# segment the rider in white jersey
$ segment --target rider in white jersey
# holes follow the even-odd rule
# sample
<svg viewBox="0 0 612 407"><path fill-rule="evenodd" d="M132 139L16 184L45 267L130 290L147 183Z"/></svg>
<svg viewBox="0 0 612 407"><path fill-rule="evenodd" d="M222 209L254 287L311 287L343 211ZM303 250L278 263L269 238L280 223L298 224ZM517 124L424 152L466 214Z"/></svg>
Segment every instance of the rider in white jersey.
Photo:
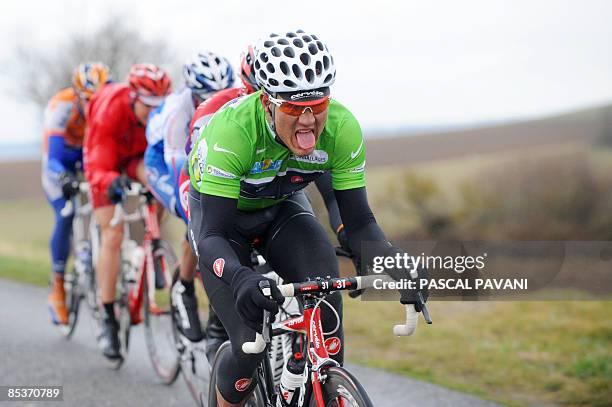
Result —
<svg viewBox="0 0 612 407"><path fill-rule="evenodd" d="M145 153L145 171L152 192L168 211L188 222L187 214L180 203L178 180L186 157L185 144L189 134L189 126L196 107L219 91L231 87L234 82L234 73L228 59L211 52L198 53L196 58L185 65L183 71L186 86L174 92L166 98L163 104L151 112L146 130L148 147ZM194 280L196 259L186 240L183 244L180 266L180 277L172 291L174 305L176 305L179 316L179 328L186 337L193 341L200 341L203 336L197 312L197 302L194 289Z"/></svg>

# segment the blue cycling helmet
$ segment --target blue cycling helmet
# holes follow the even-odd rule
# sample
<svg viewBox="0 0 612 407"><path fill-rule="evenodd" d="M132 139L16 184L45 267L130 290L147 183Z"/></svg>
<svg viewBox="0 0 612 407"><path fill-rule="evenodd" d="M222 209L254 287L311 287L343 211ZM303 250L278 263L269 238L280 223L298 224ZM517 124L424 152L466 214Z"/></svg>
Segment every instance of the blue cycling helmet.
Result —
<svg viewBox="0 0 612 407"><path fill-rule="evenodd" d="M211 93L228 88L232 87L235 79L233 68L226 58L211 52L203 52L198 54L194 60L187 62L184 66L183 72L187 86L197 95L202 99L206 99Z"/></svg>

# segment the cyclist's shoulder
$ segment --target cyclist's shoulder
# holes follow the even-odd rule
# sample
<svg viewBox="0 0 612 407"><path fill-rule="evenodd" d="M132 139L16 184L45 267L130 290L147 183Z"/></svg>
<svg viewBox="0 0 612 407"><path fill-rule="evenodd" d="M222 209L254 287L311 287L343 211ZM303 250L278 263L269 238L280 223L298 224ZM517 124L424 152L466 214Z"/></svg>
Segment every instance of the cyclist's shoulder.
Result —
<svg viewBox="0 0 612 407"><path fill-rule="evenodd" d="M129 100L129 88L126 84L120 83L113 83L105 86L99 91L95 93L88 106L87 113L88 124L93 125L99 122L110 123L113 119L121 117L131 112Z"/></svg>
<svg viewBox="0 0 612 407"><path fill-rule="evenodd" d="M358 122L356 118L350 110L338 101L333 98L330 102L328 113L328 119L326 125L330 130L334 132L338 132L342 130L346 130L347 127L359 126Z"/></svg>
<svg viewBox="0 0 612 407"><path fill-rule="evenodd" d="M182 112L189 111L193 111L193 105L192 92L188 87L184 87L173 92L164 99L164 101L157 110L165 114L172 115Z"/></svg>
<svg viewBox="0 0 612 407"><path fill-rule="evenodd" d="M65 88L59 91L52 96L48 103L48 107L53 108L59 105L66 104L71 104L71 105L75 104L78 100L76 92L70 87L69 88Z"/></svg>
<svg viewBox="0 0 612 407"><path fill-rule="evenodd" d="M77 116L77 106L78 100L76 94L72 88L66 88L55 94L50 100L45 110L44 121L44 127L48 133L48 131L64 131L68 125L71 119L74 120L74 117Z"/></svg>
<svg viewBox="0 0 612 407"><path fill-rule="evenodd" d="M200 104L196 110L195 117L201 117L207 115L213 114L226 104L236 98L246 95L243 88L230 88L229 89L225 89L218 92L210 98Z"/></svg>
<svg viewBox="0 0 612 407"><path fill-rule="evenodd" d="M257 105L258 99L255 94L251 94L231 99L227 102L216 112L207 126L202 133L206 137L219 138L217 137L227 138L231 135L237 142L254 142L258 137L260 130L258 125L260 110Z"/></svg>

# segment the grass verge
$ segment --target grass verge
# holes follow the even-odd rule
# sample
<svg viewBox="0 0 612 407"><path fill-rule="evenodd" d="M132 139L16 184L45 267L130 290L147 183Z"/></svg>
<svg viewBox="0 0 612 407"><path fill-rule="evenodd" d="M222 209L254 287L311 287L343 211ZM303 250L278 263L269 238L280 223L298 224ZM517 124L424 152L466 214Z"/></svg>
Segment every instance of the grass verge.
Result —
<svg viewBox="0 0 612 407"><path fill-rule="evenodd" d="M347 299L345 303L345 320L348 360L410 376L476 395L510 406L545 405L610 406L612 396L612 321L609 317L612 313L612 302L597 301L569 302L432 302L430 306L434 322L431 326L421 325L413 338L397 338L392 336L391 327L402 320L402 310L395 303L354 301Z"/></svg>

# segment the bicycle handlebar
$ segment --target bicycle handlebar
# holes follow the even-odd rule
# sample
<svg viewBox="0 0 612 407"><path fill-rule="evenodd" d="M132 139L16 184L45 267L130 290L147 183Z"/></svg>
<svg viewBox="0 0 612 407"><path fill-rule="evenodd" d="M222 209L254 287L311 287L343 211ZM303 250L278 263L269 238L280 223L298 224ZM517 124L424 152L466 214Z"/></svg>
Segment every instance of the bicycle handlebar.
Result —
<svg viewBox="0 0 612 407"><path fill-rule="evenodd" d="M140 220L142 217L140 213L136 212L131 214L126 212L123 206L128 197L135 196L139 196L145 192L146 188L141 184L137 182L131 182L128 188L123 188L124 193L124 197L121 202L115 205L114 214L110 222L110 227L115 227L121 222L126 222L131 223Z"/></svg>
<svg viewBox="0 0 612 407"><path fill-rule="evenodd" d="M68 199L70 200L67 200L64 206L60 211L60 216L64 217L68 217L73 214L74 208L74 204L73 199ZM85 193L89 192L89 184L86 182L79 182L79 184L78 188L80 193Z"/></svg>
<svg viewBox="0 0 612 407"><path fill-rule="evenodd" d="M293 297L297 295L312 293L329 293L333 291L352 290L358 290L372 288L375 281L380 280L389 282L394 281L392 277L385 274L379 275L371 275L360 277L325 279L318 279L314 281L284 284L277 287L284 297ZM249 354L257 354L263 352L270 341L269 337L270 315L268 311L264 310L263 335L257 332L256 333L255 341L242 343L242 348L243 352ZM404 324L398 324L393 327L393 334L397 336L410 336L415 332L418 322L418 312L413 304L405 304L406 320ZM428 324L432 324L427 308L421 298L420 306L423 311L424 318ZM264 287L260 286L264 295L270 297L270 293L269 282L264 283L268 283L268 287Z"/></svg>

